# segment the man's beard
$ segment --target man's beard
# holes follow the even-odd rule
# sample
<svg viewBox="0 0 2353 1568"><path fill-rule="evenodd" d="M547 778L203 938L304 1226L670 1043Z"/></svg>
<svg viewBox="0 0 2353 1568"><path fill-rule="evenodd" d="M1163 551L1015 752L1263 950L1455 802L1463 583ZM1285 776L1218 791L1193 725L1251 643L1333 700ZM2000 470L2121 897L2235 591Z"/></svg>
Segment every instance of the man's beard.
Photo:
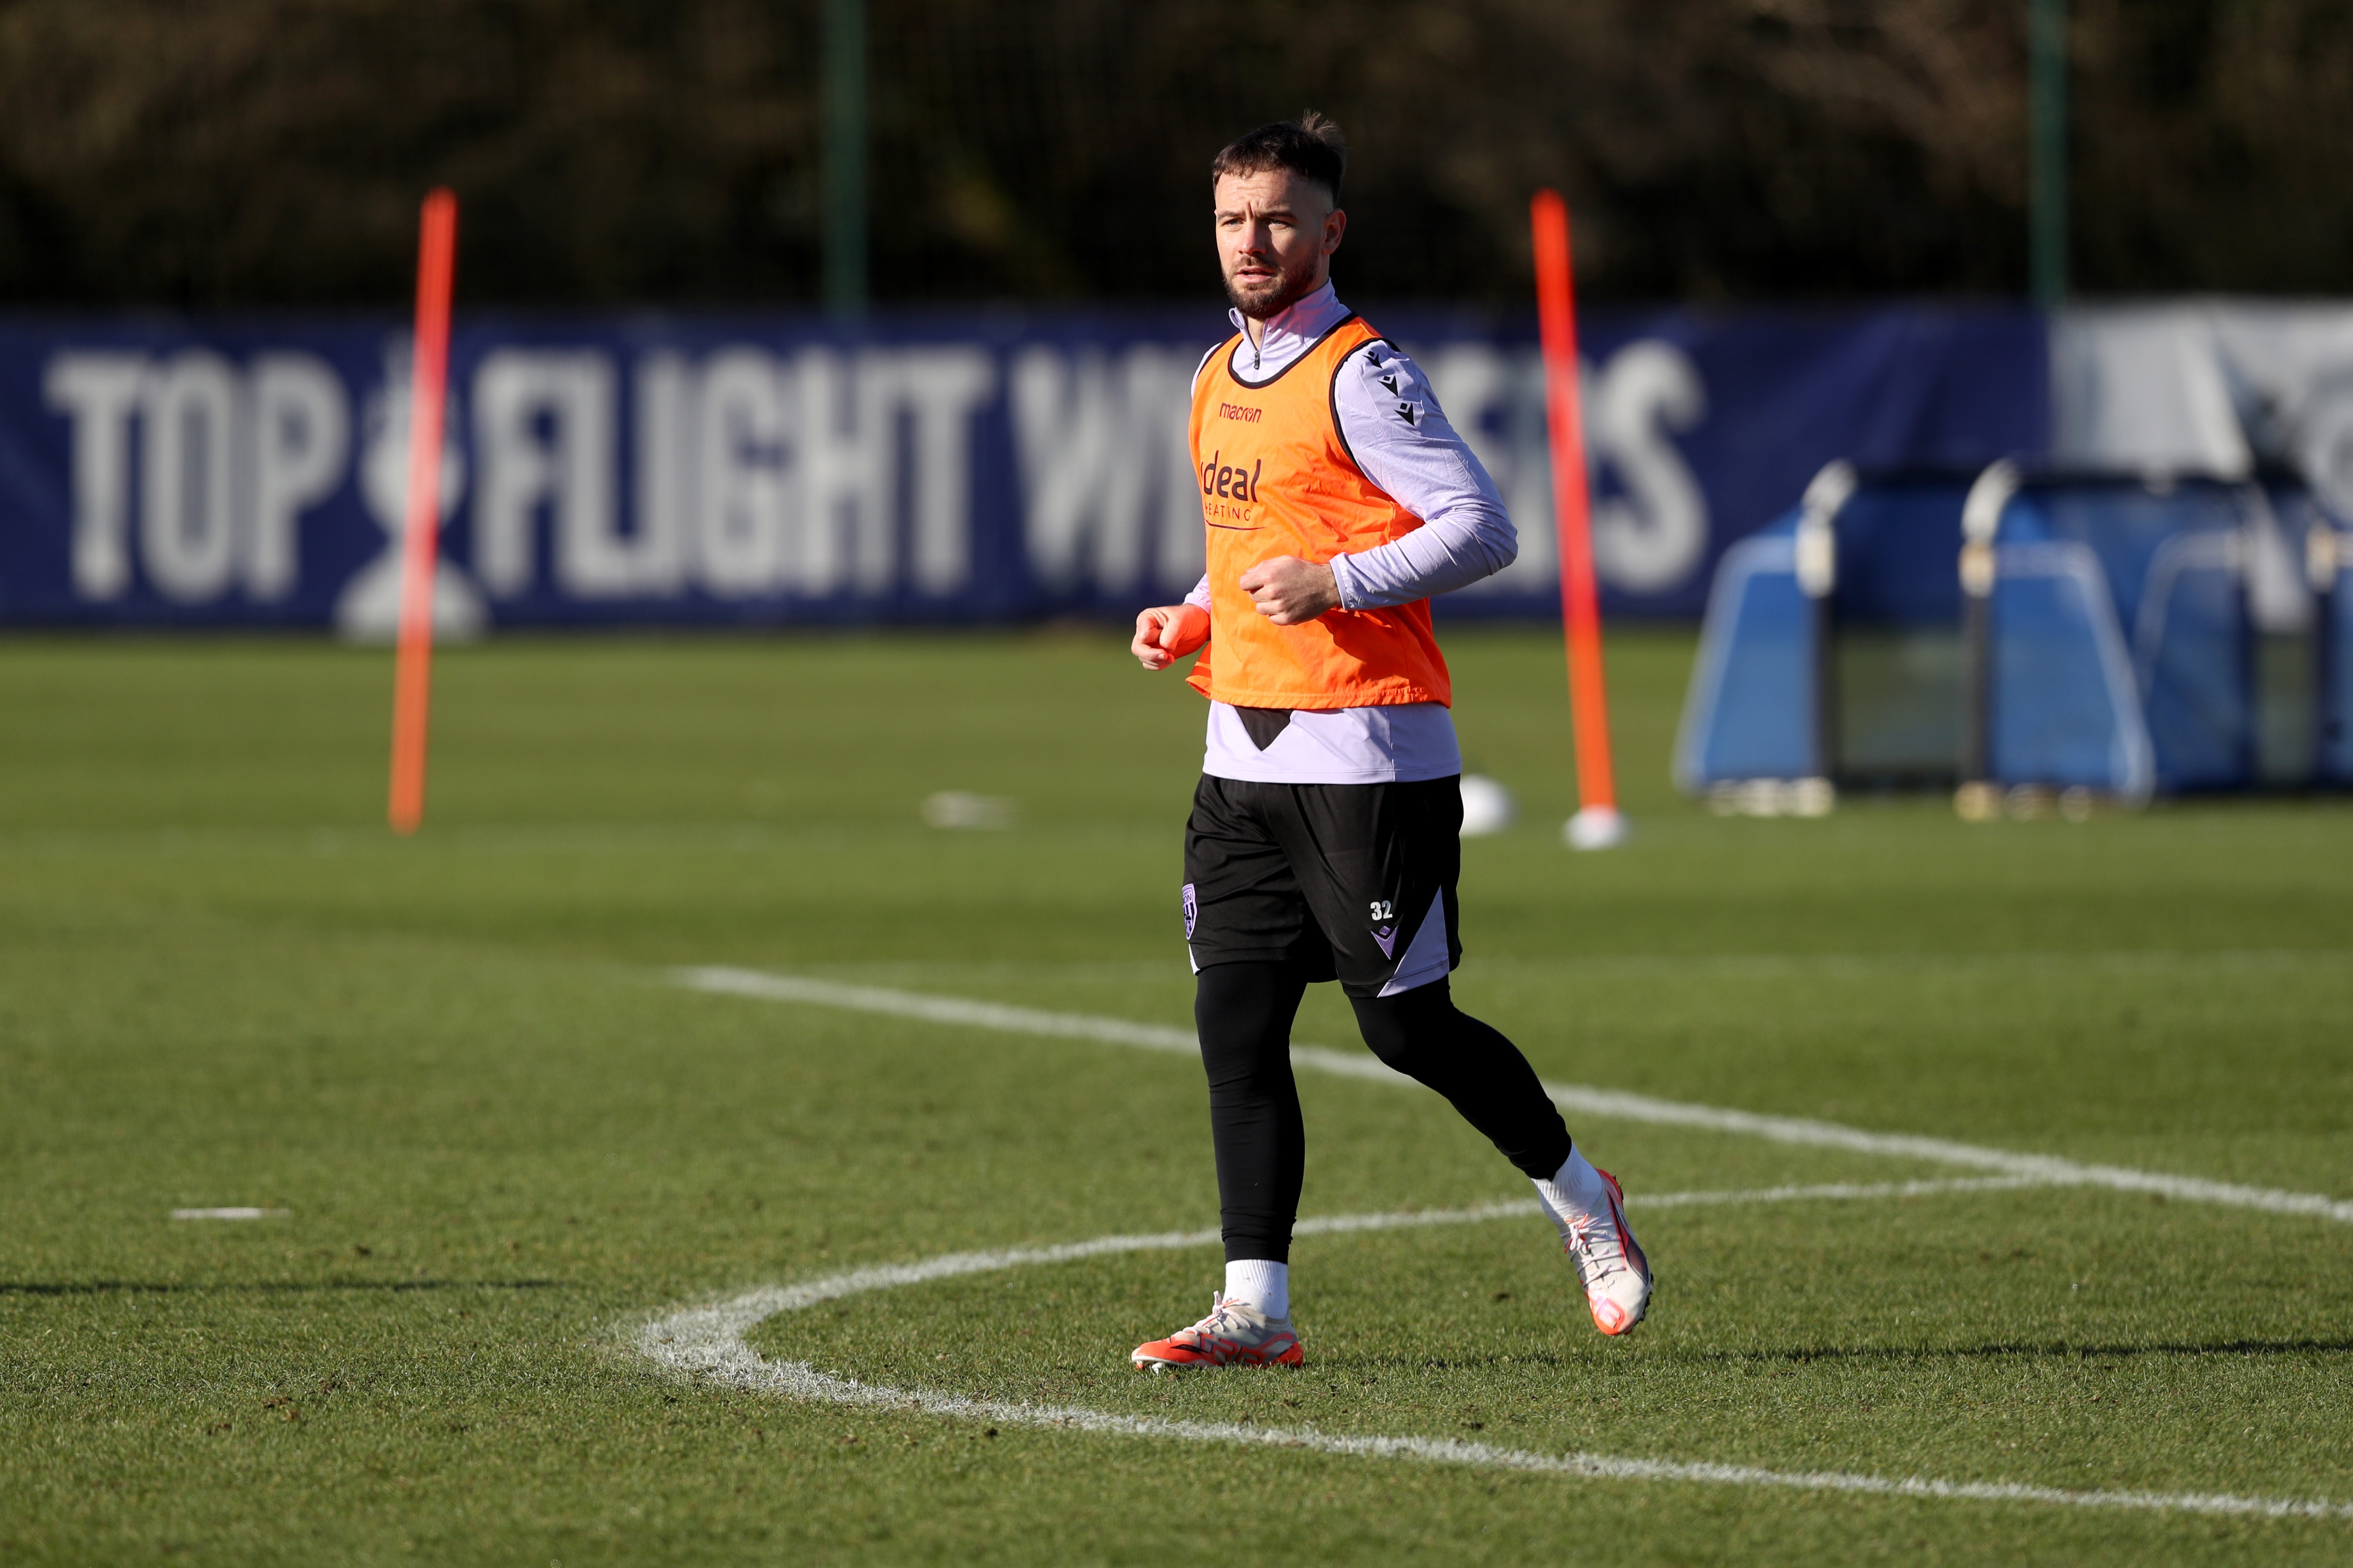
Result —
<svg viewBox="0 0 2353 1568"><path fill-rule="evenodd" d="M1250 320L1266 321L1316 289L1315 269L1312 263L1296 274L1283 273L1271 291L1253 296L1244 296L1229 277L1224 280L1227 294L1233 308Z"/></svg>

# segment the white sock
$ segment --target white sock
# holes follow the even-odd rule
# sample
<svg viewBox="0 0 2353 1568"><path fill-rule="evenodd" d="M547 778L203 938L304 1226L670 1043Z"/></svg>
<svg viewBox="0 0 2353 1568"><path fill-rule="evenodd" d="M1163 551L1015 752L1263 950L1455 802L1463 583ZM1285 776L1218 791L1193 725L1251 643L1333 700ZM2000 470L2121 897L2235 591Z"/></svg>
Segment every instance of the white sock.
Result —
<svg viewBox="0 0 2353 1568"><path fill-rule="evenodd" d="M1255 1259L1227 1262L1223 1295L1250 1306L1270 1319L1281 1320L1289 1318L1288 1263L1270 1260Z"/></svg>
<svg viewBox="0 0 2353 1568"><path fill-rule="evenodd" d="M1547 1212L1566 1242L1577 1220L1604 1207L1606 1188L1596 1168L1575 1148L1552 1179L1531 1179Z"/></svg>

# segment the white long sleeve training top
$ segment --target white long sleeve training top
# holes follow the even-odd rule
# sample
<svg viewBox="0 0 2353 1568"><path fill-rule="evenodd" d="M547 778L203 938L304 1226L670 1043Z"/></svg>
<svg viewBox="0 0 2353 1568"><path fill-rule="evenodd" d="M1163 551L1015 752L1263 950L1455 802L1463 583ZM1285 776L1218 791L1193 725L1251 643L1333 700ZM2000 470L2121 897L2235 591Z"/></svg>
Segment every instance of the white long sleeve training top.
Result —
<svg viewBox="0 0 2353 1568"><path fill-rule="evenodd" d="M1334 403L1342 434L1364 475L1425 524L1399 540L1330 562L1344 610L1398 605L1465 586L1508 566L1516 556L1516 533L1490 476L1447 419L1417 365L1391 344L1376 365L1363 354L1349 355L1334 387ZM1254 742L1230 705L1211 702L1203 772L1222 778L1287 784L1359 784L1443 778L1461 772L1459 748L1447 708L1432 702L1327 710L1300 710L1263 750ZM1229 315L1243 336L1231 353L1230 371L1245 384L1273 378L1350 314L1329 283L1262 323L1261 342L1252 346L1239 310ZM1210 608L1208 580L1205 574L1186 602Z"/></svg>

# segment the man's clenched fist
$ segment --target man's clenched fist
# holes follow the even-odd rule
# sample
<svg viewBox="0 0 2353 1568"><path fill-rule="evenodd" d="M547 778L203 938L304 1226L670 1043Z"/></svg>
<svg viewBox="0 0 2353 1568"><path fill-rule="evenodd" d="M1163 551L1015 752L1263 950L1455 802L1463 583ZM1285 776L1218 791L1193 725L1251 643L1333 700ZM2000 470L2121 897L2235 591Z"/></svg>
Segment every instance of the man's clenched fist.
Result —
<svg viewBox="0 0 2353 1568"><path fill-rule="evenodd" d="M1310 563L1284 555L1254 565L1240 575L1239 585L1251 596L1258 613L1282 626L1303 624L1340 605L1340 597L1333 568L1327 563Z"/></svg>
<svg viewBox="0 0 2353 1568"><path fill-rule="evenodd" d="M1148 608L1139 613L1131 649L1146 670L1165 669L1176 659L1198 648L1209 638L1210 619L1207 612L1191 604Z"/></svg>

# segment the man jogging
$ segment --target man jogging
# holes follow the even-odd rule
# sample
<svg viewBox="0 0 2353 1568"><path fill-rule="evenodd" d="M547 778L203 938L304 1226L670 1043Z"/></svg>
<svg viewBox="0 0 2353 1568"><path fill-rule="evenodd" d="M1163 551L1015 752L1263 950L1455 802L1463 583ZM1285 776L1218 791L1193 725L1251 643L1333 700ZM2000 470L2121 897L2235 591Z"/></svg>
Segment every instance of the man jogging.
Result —
<svg viewBox="0 0 2353 1568"><path fill-rule="evenodd" d="M1625 1221L1619 1184L1585 1160L1526 1060L1502 1034L1455 1008L1447 978L1457 962L1461 761L1449 713L1450 676L1432 633L1429 597L1487 577L1514 559L1516 537L1491 479L1445 418L1415 363L1336 300L1327 275L1346 225L1338 203L1345 154L1336 126L1312 113L1248 133L1212 162L1216 235L1236 335L1206 357L1194 379L1190 436L1207 529L1207 574L1185 603L1140 613L1132 651L1152 671L1207 645L1188 680L1210 700L1206 756L1186 837L1182 914L1197 982L1196 1018L1208 1083L1227 1272L1209 1317L1132 1352L1137 1367L1298 1363L1303 1353L1290 1321L1288 1253L1305 1167L1303 1121L1288 1057L1290 1028L1307 984L1338 979L1376 1055L1444 1096L1533 1181L1577 1270L1597 1328L1615 1336L1641 1321L1651 1295L1651 1269Z"/></svg>

